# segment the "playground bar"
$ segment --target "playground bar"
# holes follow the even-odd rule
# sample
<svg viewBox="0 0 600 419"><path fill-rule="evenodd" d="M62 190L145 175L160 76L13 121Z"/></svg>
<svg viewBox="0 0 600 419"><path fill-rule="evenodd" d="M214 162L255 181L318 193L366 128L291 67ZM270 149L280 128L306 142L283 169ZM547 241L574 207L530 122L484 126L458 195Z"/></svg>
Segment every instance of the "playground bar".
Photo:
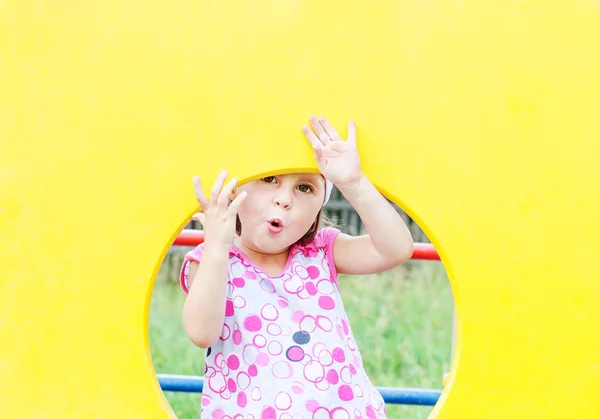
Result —
<svg viewBox="0 0 600 419"><path fill-rule="evenodd" d="M394 404L434 406L438 400L441 394L441 390L433 390L406 388L400 388L378 387L378 390L386 403ZM157 374L158 380L163 391L178 392L198 393L202 392L204 381L203 377L166 374Z"/></svg>
<svg viewBox="0 0 600 419"><path fill-rule="evenodd" d="M436 404L441 394L441 390L435 390L407 388L378 387L378 390L386 403L393 404L432 406ZM160 384L163 391L180 392L202 392L204 380L202 377L167 374L158 374L157 376ZM175 239L172 246L196 246L200 244L204 241L204 232L200 230L188 229L184 229ZM415 243L412 260L441 260L433 245L426 243Z"/></svg>
<svg viewBox="0 0 600 419"><path fill-rule="evenodd" d="M202 230L184 229L176 238L173 244L175 246L196 246L204 241L204 234ZM414 250L412 258L414 260L441 260L433 245L426 243L414 243Z"/></svg>

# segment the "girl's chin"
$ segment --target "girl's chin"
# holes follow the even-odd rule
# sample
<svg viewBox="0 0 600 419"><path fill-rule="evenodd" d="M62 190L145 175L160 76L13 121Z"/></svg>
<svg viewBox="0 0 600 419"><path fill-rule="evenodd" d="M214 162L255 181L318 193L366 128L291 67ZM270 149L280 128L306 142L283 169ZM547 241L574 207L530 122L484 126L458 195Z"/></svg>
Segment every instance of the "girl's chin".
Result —
<svg viewBox="0 0 600 419"><path fill-rule="evenodd" d="M256 243L262 251L269 253L279 253L285 250L291 246L301 238L290 237L290 235L283 232L278 234L274 234L268 233L262 236L260 240Z"/></svg>
<svg viewBox="0 0 600 419"><path fill-rule="evenodd" d="M277 254L283 252L299 240L302 236L288 230L287 232L285 228L280 232L274 235L267 227L261 226L254 231L254 235L257 239L252 242L252 246L256 248L258 251L269 254Z"/></svg>

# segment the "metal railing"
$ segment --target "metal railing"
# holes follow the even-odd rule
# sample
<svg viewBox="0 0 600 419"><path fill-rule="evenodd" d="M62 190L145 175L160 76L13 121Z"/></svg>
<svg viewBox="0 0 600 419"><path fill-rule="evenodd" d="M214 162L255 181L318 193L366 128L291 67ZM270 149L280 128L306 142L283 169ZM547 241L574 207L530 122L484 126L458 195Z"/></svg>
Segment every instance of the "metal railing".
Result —
<svg viewBox="0 0 600 419"><path fill-rule="evenodd" d="M441 394L441 390L435 390L412 388L382 387L377 387L385 402L391 404L396 404L430 406L434 406L437 402ZM201 393L204 385L204 381L203 377L168 374L157 374L158 380L163 391L174 392L180 392ZM200 230L188 229L184 229L177 237L173 243L173 246L196 246L202 243L204 239L204 232ZM433 245L426 243L415 243L411 260L441 260Z"/></svg>
<svg viewBox="0 0 600 419"><path fill-rule="evenodd" d="M432 406L436 404L441 394L441 390L432 390L405 388L377 387L385 402L391 404L419 405L426 406ZM160 384L163 391L197 393L201 393L204 385L204 381L203 377L165 374L158 374L157 376Z"/></svg>
<svg viewBox="0 0 600 419"><path fill-rule="evenodd" d="M204 232L200 230L188 229L184 229L177 237L173 243L173 246L196 246L202 243L204 239ZM426 243L415 243L413 255L411 259L416 260L440 260L439 256L432 244Z"/></svg>

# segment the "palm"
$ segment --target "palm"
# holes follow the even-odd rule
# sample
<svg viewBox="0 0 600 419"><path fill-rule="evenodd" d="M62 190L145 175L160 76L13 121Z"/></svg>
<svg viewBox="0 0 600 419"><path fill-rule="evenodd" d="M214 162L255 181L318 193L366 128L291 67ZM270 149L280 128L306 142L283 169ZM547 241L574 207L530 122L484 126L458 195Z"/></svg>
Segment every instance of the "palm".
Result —
<svg viewBox="0 0 600 419"><path fill-rule="evenodd" d="M353 182L360 177L360 161L356 146L356 134L353 122L349 126L349 132L347 141L342 140L333 127L323 118L318 119L312 118L310 120L315 133L314 133L306 126L302 127L307 138L313 147L316 163L321 173L330 181L338 186L344 184Z"/></svg>
<svg viewBox="0 0 600 419"><path fill-rule="evenodd" d="M321 153L315 150L315 158L320 172L330 181L335 184L342 184L346 182L350 182L360 171L359 157L355 146L347 141L334 141L323 147Z"/></svg>

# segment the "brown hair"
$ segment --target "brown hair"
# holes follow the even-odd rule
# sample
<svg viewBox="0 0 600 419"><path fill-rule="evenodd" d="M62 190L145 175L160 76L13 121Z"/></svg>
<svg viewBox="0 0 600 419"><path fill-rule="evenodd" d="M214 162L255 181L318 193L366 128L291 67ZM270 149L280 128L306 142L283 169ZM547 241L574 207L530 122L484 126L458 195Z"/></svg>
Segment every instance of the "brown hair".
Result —
<svg viewBox="0 0 600 419"><path fill-rule="evenodd" d="M299 239L296 243L301 246L305 246L313 241L317 233L322 226L323 222L330 223L325 218L323 214L323 206L319 211L316 217L314 222L311 227L305 235ZM236 214L236 233L238 236L241 235L242 227L241 222L238 216Z"/></svg>

